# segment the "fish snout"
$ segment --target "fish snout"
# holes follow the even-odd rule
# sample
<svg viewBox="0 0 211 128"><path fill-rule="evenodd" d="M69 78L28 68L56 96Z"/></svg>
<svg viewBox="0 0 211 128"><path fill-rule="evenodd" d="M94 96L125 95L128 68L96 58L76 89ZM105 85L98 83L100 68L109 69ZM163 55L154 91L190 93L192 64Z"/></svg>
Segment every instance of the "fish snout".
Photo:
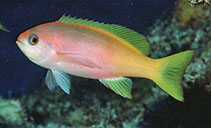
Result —
<svg viewBox="0 0 211 128"><path fill-rule="evenodd" d="M22 44L22 43L19 39L18 41L17 39L16 44Z"/></svg>

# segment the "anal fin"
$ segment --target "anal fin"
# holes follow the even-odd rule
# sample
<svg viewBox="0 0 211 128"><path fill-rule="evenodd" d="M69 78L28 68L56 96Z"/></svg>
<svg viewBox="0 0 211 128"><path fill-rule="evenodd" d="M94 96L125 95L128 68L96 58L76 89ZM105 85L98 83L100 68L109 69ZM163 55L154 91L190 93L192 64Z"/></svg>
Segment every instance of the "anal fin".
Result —
<svg viewBox="0 0 211 128"><path fill-rule="evenodd" d="M102 83L107 87L108 87L114 91L114 92L123 97L131 99L132 97L131 93L132 85L132 80L129 78L122 77L118 78L104 79L100 79L98 80Z"/></svg>

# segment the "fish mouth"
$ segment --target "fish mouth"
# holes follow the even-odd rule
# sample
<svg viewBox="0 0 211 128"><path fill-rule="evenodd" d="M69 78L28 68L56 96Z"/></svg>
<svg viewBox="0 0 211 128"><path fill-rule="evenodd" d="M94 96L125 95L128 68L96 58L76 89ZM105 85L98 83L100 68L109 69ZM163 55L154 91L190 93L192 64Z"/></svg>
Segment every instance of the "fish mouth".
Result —
<svg viewBox="0 0 211 128"><path fill-rule="evenodd" d="M18 43L23 44L19 39L18 41L17 39L16 44L20 44Z"/></svg>

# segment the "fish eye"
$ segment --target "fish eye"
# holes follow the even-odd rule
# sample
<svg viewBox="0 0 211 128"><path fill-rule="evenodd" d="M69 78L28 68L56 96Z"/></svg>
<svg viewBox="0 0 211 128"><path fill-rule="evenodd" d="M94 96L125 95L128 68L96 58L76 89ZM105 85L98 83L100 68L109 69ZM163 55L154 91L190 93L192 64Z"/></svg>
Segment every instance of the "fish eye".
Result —
<svg viewBox="0 0 211 128"><path fill-rule="evenodd" d="M28 40L29 44L34 45L36 45L39 41L39 37L37 35L33 34L29 36Z"/></svg>

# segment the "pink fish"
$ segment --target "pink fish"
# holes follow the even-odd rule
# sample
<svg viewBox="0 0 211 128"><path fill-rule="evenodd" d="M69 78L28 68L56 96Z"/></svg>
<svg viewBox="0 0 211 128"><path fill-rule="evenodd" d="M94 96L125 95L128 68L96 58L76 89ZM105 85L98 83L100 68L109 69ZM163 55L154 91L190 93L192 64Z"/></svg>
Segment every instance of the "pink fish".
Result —
<svg viewBox="0 0 211 128"><path fill-rule="evenodd" d="M190 50L183 52L161 59L153 59L147 56L150 51L150 46L149 42L146 38L134 31L118 25L101 23L92 21L62 16L58 21L42 24L26 31L19 36L16 42L19 47L26 56L33 62L45 68L49 69L46 76L45 81L49 89L51 90L55 88L55 86L60 86L65 92L69 94L70 86L70 79L68 74L88 78L97 79L106 86L108 87L121 96L128 98L132 98L131 93L132 83L131 79L126 77L144 77L152 80L171 96L180 101L183 101L183 91L181 85L181 78L195 51Z"/></svg>

